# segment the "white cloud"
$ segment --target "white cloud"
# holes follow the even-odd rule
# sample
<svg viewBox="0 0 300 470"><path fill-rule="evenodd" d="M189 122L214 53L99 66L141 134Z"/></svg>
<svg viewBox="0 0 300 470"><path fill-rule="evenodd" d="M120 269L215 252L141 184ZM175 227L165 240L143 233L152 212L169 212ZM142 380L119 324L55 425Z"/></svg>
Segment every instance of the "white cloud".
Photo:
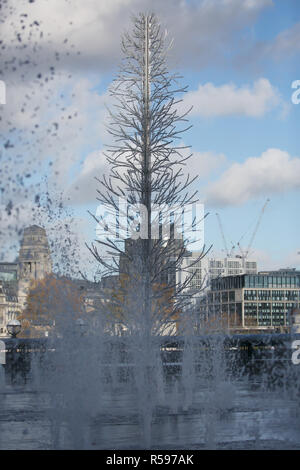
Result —
<svg viewBox="0 0 300 470"><path fill-rule="evenodd" d="M234 34L253 22L262 9L272 5L271 0L202 0L193 4L185 0L153 0L116 0L109 2L70 0L40 0L32 3L27 0L12 0L4 5L1 11L1 76L7 84L7 104L1 108L1 126L0 137L7 147L1 153L1 185L5 186L4 199L14 198L15 187L20 187L17 177L30 173L39 183L45 174L55 183L57 189L64 189L72 172L84 154L100 148L103 142L111 142L104 130L106 117L104 103L110 104L110 98L107 93L100 95L98 91L104 73L115 71L120 57L120 37L125 28L131 28L131 13L154 10L170 30L170 37L175 36L175 45L171 57L182 65L187 59L191 65L196 56L199 67L219 54L231 44ZM201 163L200 172L206 171ZM48 166L50 160L53 166Z"/></svg>
<svg viewBox="0 0 300 470"><path fill-rule="evenodd" d="M94 178L102 179L103 174L108 172L108 167L105 155L100 151L94 151L86 157L80 173L67 190L65 196L71 204L84 204L92 202L96 202L97 193L97 189L100 189L100 183Z"/></svg>
<svg viewBox="0 0 300 470"><path fill-rule="evenodd" d="M8 47L2 52L7 54L8 61L12 60L12 54L23 59L29 57L31 61L30 70L35 75L35 67L31 67L34 62L47 69L53 61L56 52L60 52L60 61L55 61L55 67L62 69L78 69L106 71L116 64L120 56L120 34L130 27L131 15L144 11L154 11L175 39L176 47L172 53L173 57L197 67L216 60L226 54L226 49L236 40L235 34L253 23L260 12L273 4L272 0L199 0L195 3L183 0L115 0L111 2L95 0L41 0L30 3L26 0L10 0L9 5L3 5L1 31ZM8 65L5 70L11 73L12 67ZM19 64L17 60L13 65ZM26 49L22 48L26 44Z"/></svg>
<svg viewBox="0 0 300 470"><path fill-rule="evenodd" d="M186 173L188 173L192 176L198 175L199 179L205 178L225 164L226 158L224 154L217 154L213 152L209 151L205 152L197 152L193 152L192 157L188 160L186 168Z"/></svg>
<svg viewBox="0 0 300 470"><path fill-rule="evenodd" d="M265 41L260 40L253 43L252 41L247 43L245 39L242 39L241 44L240 51L235 59L236 64L244 69L249 67L253 68L257 71L264 67L266 62L273 61L282 61L300 54L300 22L296 22L291 28L282 31L270 40Z"/></svg>
<svg viewBox="0 0 300 470"><path fill-rule="evenodd" d="M265 51L265 55L269 54L276 59L280 59L300 52L300 21L293 26L291 28L281 32L276 36L275 40L266 46Z"/></svg>
<svg viewBox="0 0 300 470"><path fill-rule="evenodd" d="M219 206L238 205L242 204L251 199L264 195L270 195L273 193L281 193L300 188L300 158L294 157L293 159L287 152L274 148L266 150L260 157L254 157L248 158L244 163L235 163L227 170L223 174L217 181L208 186L206 193L206 201L208 205Z"/></svg>
<svg viewBox="0 0 300 470"><path fill-rule="evenodd" d="M185 109L193 107L190 115L208 117L235 115L241 115L253 117L261 117L281 103L281 99L277 90L267 79L263 78L255 81L252 87L248 85L238 87L232 83L222 85L218 87L211 83L207 83L199 86L197 90L189 92L185 95L182 105Z"/></svg>
<svg viewBox="0 0 300 470"><path fill-rule="evenodd" d="M6 203L11 198L15 201L18 194L23 191L23 196L28 185L36 186L36 192L33 187L30 192L33 196L41 190L40 185L45 175L50 185L54 185L60 191L66 188L72 177L72 172L78 165L87 148L98 148L105 142L109 142L111 138L106 132L107 112L105 105L110 105L111 99L108 93L99 94L95 82L84 78L72 79L65 77L55 77L48 94L38 93L29 98L24 106L24 96L29 95L32 88L29 84L19 83L9 95L11 99L3 111L3 122L0 135L3 143L8 142L10 146L0 153L1 164L0 171L0 188L4 189L3 198ZM19 178L25 179L24 184L20 184ZM24 178L26 174L30 175L29 179Z"/></svg>
<svg viewBox="0 0 300 470"><path fill-rule="evenodd" d="M74 181L66 191L65 196L71 204L86 204L92 202L96 202L97 193L97 189L101 189L101 185L95 178L101 179L104 174L108 175L110 168L106 161L106 158L103 152L99 150L91 153L85 158L81 171ZM197 176L201 179L206 177L224 165L226 161L226 158L224 154L218 154L208 151L206 152L193 152L192 157L188 160L183 168L183 172L186 176L188 174L192 177ZM185 151L184 154L188 155L189 151Z"/></svg>

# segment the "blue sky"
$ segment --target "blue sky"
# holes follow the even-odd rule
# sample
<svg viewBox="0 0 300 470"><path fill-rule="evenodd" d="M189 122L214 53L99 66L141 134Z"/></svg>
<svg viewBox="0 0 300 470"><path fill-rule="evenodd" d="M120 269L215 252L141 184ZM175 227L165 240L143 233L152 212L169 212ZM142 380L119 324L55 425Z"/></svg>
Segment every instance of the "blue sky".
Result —
<svg viewBox="0 0 300 470"><path fill-rule="evenodd" d="M300 267L299 218L300 160L299 138L300 105L291 104L292 82L300 78L299 62L300 48L300 5L298 0L217 0L179 1L115 0L107 2L69 0L48 2L36 0L33 4L13 1L15 9L3 32L11 48L4 53L12 55L21 54L15 32L21 12L38 21L39 26L35 32L39 50L35 53L35 65L18 71L5 67L1 78L7 82L7 104L0 109L3 116L1 134L4 144L9 137L15 148L4 151L10 174L20 160L20 171L30 168L33 174L25 184L25 198L19 185L13 196L6 190L7 197L13 197L16 205L26 200L26 220L19 224L27 222L33 193L43 190L43 177L46 173L52 191L62 192L77 221L76 230L82 242L94 238L95 225L86 210L95 210L96 187L92 178L108 171L103 154L103 146L107 141L105 104L111 104L106 88L113 78L120 58L119 42L121 33L130 26L130 13L152 9L175 39L170 64L183 75L182 83L190 86L184 104L195 104L190 118L193 128L184 135L184 142L191 145L195 156L190 168L191 172L199 174L199 195L209 213L205 226L206 244L212 244L215 255L222 254L223 245L215 213L220 214L228 244L237 242L246 231L243 242L247 245L266 199L270 199L254 241L251 256L258 259L259 268ZM58 49L61 55L60 60L55 62L55 74L52 81L42 86L37 74L47 75ZM19 113L28 90L35 92L27 102L28 113ZM32 37L24 36L28 52L33 45ZM50 39L46 42L40 35L40 30ZM23 158L16 159L21 148ZM58 130L53 123L59 123Z"/></svg>

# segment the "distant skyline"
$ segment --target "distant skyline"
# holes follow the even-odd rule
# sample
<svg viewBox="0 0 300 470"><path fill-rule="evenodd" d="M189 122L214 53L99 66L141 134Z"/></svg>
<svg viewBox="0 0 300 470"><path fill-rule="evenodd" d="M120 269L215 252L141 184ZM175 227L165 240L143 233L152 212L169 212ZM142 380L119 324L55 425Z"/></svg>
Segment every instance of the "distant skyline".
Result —
<svg viewBox="0 0 300 470"><path fill-rule="evenodd" d="M205 242L213 245L212 256L225 256L216 213L220 214L228 247L240 240L246 249L266 199L270 199L254 241L250 258L258 260L258 270L291 267L300 268L299 216L300 162L299 136L300 118L300 104L292 104L292 82L300 79L300 3L296 0L164 0L114 0L109 2L69 0L35 1L11 0L11 10L4 10L5 21L1 24L1 38L7 46L1 50L0 61L2 65L0 77L6 84L6 105L0 105L0 133L3 164L1 176L3 189L0 201L2 233L13 219L19 228L35 222L32 211L45 187L45 175L50 192L62 193L73 214L75 227L80 237L82 259L89 257L83 242L95 238L95 223L86 211L95 212L97 205L95 176L101 177L108 169L103 152L111 138L105 130L106 106L113 103L108 91L121 57L120 48L121 33L131 28L131 15L143 11L153 11L174 40L169 68L179 71L183 77L181 83L190 87L180 106L183 110L193 105L190 120L193 126L183 137L185 145L191 145L194 156L186 171L199 176L199 197L209 215L205 222ZM9 215L7 211L9 201L14 202ZM28 55L33 63L25 64Z"/></svg>

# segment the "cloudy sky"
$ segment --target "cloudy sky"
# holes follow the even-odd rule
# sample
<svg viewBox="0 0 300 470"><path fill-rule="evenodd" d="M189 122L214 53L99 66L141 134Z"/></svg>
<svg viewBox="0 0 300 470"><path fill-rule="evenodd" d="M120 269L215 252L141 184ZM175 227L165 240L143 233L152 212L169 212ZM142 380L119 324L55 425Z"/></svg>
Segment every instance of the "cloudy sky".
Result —
<svg viewBox="0 0 300 470"><path fill-rule="evenodd" d="M259 268L300 267L299 219L300 159L299 136L300 106L292 102L292 95L298 91L291 84L300 78L300 0L100 0L0 0L0 79L6 83L6 104L0 105L0 158L1 258L8 257L7 237L10 233L11 248L19 243L12 235L30 222L38 222L46 206L44 194L46 186L55 200L67 205L65 213L59 210L62 224L70 220L79 238L84 258L88 256L83 243L95 238L95 224L86 211L96 211L96 177L108 171L103 153L105 144L112 142L105 128L107 114L106 107L112 103L107 89L118 69L121 34L131 27L131 16L139 12L153 11L175 42L169 58L169 67L183 74L182 84L190 86L181 105L185 108L194 105L189 119L194 126L184 135L184 143L192 145L194 155L189 166L190 173L199 175L199 196L209 214L205 226L206 244L213 244L213 254L225 254L215 212L220 214L229 248L241 239L241 246L247 247L265 201L270 199L253 243L251 257L259 259ZM58 212L47 215L48 226Z"/></svg>

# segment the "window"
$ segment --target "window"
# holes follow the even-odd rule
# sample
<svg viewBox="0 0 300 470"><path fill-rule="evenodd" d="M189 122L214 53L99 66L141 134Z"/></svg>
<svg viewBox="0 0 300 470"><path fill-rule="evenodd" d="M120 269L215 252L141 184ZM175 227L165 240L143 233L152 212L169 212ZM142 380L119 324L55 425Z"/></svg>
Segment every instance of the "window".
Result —
<svg viewBox="0 0 300 470"><path fill-rule="evenodd" d="M294 290L287 290L286 293L286 299L289 301L293 301L291 300L297 301L298 299L298 291Z"/></svg>
<svg viewBox="0 0 300 470"><path fill-rule="evenodd" d="M230 302L234 302L235 300L235 291L230 291L229 294L229 300Z"/></svg>
<svg viewBox="0 0 300 470"><path fill-rule="evenodd" d="M244 293L244 300L252 300L252 301L257 299L257 291L255 290L245 290Z"/></svg>
<svg viewBox="0 0 300 470"><path fill-rule="evenodd" d="M271 326L271 303L267 302L259 302L258 305L258 322L260 326Z"/></svg>
<svg viewBox="0 0 300 470"><path fill-rule="evenodd" d="M244 307L245 326L257 326L257 306L256 302L245 302Z"/></svg>
<svg viewBox="0 0 300 470"><path fill-rule="evenodd" d="M258 300L267 301L267 300L271 300L271 291L269 290L259 290L258 293Z"/></svg>

